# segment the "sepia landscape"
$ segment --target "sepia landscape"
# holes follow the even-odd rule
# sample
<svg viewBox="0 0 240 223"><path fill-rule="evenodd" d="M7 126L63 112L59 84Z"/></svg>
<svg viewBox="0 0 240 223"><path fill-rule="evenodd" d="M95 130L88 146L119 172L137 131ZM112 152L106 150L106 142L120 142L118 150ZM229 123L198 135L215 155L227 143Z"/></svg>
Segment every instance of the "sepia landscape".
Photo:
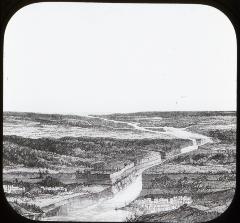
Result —
<svg viewBox="0 0 240 223"><path fill-rule="evenodd" d="M140 221L151 222L203 222L216 218L228 208L234 196L236 176L236 112L210 111L202 112L153 112L119 113L100 115L68 115L13 112L4 112L3 117L3 186L7 201L17 213L27 218L44 221L117 221L136 222Z"/></svg>

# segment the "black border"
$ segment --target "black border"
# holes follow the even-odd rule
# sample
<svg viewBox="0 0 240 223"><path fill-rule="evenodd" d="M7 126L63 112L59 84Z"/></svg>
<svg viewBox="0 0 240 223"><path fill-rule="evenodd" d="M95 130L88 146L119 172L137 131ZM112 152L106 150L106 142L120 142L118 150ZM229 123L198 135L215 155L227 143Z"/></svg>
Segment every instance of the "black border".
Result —
<svg viewBox="0 0 240 223"><path fill-rule="evenodd" d="M239 57L240 29L240 0L159 0L155 1L151 0L140 1L142 0L134 1L133 0L127 1L128 0L122 1L99 1L95 0L91 1L87 0L83 1L79 0L65 0L67 1L61 0L0 0L0 9L1 7L0 15L1 53L1 74L2 90L0 91L1 95L1 111L2 113L0 129L1 127L1 136L3 136L3 69L3 53L4 35L6 27L9 21L14 14L20 9L28 5L33 3L44 2L83 2L106 3L153 3L157 4L162 3L168 3L172 4L176 3L181 4L199 4L211 6L216 8L223 12L227 16L231 22L234 28L236 33L237 43L237 64L238 66L240 61ZM240 184L240 179L239 175L240 167L240 154L238 150L238 136L237 139L237 157L236 164L237 162L236 179L237 178L235 195L231 204L229 208L223 213L218 217L208 222L213 223L238 222L240 219L240 194L239 190ZM5 197L2 186L2 149L1 150L1 159L0 164L1 174L1 184L0 193L1 191L0 202L1 207L0 210L0 220L3 222L16 222L20 223L27 222L44 222L42 221L30 220L16 213L12 207L10 206ZM239 120L239 116L237 112L237 137L239 134L239 130L238 126ZM237 83L238 83L239 70L237 65ZM238 112L239 105L238 101L239 97L237 97L237 110ZM239 91L237 86L237 96ZM0 147L2 148L2 142ZM58 222L56 221L50 221L53 222Z"/></svg>

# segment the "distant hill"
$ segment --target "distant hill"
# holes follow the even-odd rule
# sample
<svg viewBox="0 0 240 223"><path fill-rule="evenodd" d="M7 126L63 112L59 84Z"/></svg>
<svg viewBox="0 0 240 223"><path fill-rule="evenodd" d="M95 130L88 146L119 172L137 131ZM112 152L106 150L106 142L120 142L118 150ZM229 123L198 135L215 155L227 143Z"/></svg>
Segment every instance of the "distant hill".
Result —
<svg viewBox="0 0 240 223"><path fill-rule="evenodd" d="M100 115L103 116L107 117L122 116L141 116L154 117L159 116L165 118L170 118L177 115L178 116L219 116L217 115L224 116L234 116L236 115L236 111L147 111L145 112L124 113L116 113L104 115ZM98 116L100 116L99 114Z"/></svg>

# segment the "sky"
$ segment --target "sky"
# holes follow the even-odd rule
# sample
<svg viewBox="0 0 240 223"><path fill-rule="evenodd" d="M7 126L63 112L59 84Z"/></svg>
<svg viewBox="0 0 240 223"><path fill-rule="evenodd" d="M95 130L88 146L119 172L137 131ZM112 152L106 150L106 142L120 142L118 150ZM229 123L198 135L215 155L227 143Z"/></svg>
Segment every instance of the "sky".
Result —
<svg viewBox="0 0 240 223"><path fill-rule="evenodd" d="M4 111L18 111L48 113L65 113L69 114L130 112L147 111L197 111L236 110L236 81L237 59L236 36L233 26L227 16L217 9L212 7L203 5L149 4L73 3L36 3L24 7L15 13L7 25L4 40L4 88L3 107Z"/></svg>

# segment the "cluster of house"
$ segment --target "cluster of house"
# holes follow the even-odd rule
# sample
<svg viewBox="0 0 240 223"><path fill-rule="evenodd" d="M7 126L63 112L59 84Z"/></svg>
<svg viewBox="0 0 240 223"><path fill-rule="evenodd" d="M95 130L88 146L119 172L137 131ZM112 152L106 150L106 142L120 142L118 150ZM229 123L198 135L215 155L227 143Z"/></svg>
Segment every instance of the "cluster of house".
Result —
<svg viewBox="0 0 240 223"><path fill-rule="evenodd" d="M61 187L56 187L58 186L54 187L46 187L42 186L40 187L43 193L50 192L67 192L67 188Z"/></svg>
<svg viewBox="0 0 240 223"><path fill-rule="evenodd" d="M21 194L26 192L26 188L25 187L21 187L7 184L8 185L3 185L4 192L10 194ZM40 188L36 188L32 190L32 191L40 193L57 192L67 192L67 188L61 187L47 187L41 186Z"/></svg>
<svg viewBox="0 0 240 223"><path fill-rule="evenodd" d="M21 187L12 185L3 185L3 188L5 193L14 194L21 194L25 192L25 187Z"/></svg>
<svg viewBox="0 0 240 223"><path fill-rule="evenodd" d="M173 210L178 208L185 204L191 204L192 202L192 201L191 197L183 196L176 196L178 197L168 198L156 198L154 199L148 198L140 200L136 200L134 203L140 208L145 210L149 213L153 213L165 211Z"/></svg>

